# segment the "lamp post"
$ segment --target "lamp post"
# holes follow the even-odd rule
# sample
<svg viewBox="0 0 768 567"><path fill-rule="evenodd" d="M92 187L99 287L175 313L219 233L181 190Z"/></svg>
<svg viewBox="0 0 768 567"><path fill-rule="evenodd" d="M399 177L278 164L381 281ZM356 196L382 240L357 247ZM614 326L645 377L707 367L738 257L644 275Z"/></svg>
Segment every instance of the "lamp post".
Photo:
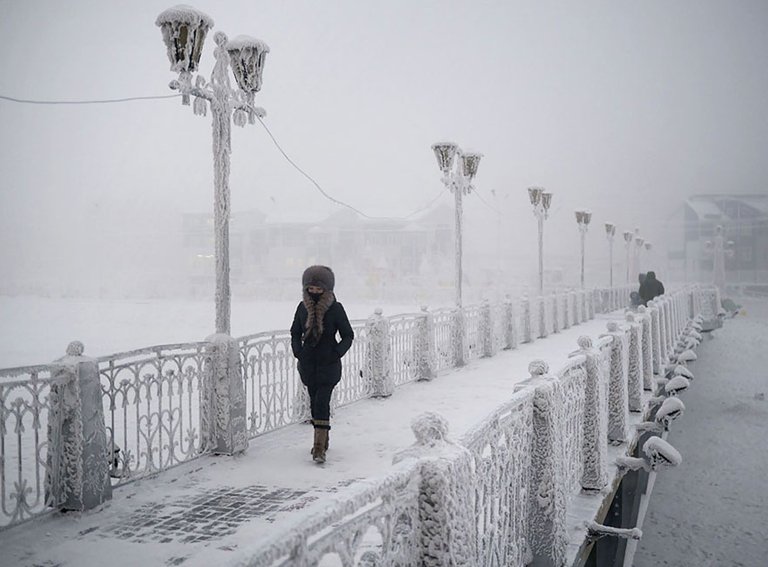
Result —
<svg viewBox="0 0 768 567"><path fill-rule="evenodd" d="M633 233L630 231L624 231L623 234L626 250L626 283L631 285L631 274L632 270L631 259L631 248L634 237Z"/></svg>
<svg viewBox="0 0 768 567"><path fill-rule="evenodd" d="M614 240L616 232L616 225L607 221L604 226L605 226L606 235L609 245L609 287L613 288L613 254Z"/></svg>
<svg viewBox="0 0 768 567"><path fill-rule="evenodd" d="M634 257L634 270L636 274L640 274L641 268L640 256L645 241L643 237L640 237L638 233L639 231L636 229L634 237L635 246Z"/></svg>
<svg viewBox="0 0 768 567"><path fill-rule="evenodd" d="M229 235L230 195L229 182L232 122L241 127L256 122L256 118L265 116L265 110L254 106L255 93L261 89L263 68L269 48L265 42L246 36L239 36L230 41L223 32L216 32L214 36L216 61L208 83L202 75L196 75L193 86L192 74L197 69L206 35L215 23L206 14L188 6L176 6L163 12L157 17L156 24L161 29L171 66L171 71L180 73L178 79L171 82L169 87L182 93L182 104L189 105L190 95L194 97L193 114L205 116L210 103L212 118L214 174L214 249L216 280L215 296L216 310L216 333L230 334L231 298L229 272ZM230 67L239 88L231 88L229 74Z"/></svg>
<svg viewBox="0 0 768 567"><path fill-rule="evenodd" d="M650 252L652 248L652 243L649 241L644 241L644 247L645 251L644 262L641 262L641 270L644 265L646 273L651 265L650 261Z"/></svg>
<svg viewBox="0 0 768 567"><path fill-rule="evenodd" d="M551 206L552 192L546 192L543 188L534 186L528 188L529 199L533 207L533 212L538 222L538 271L539 295L543 297L543 227L544 221L548 216L548 212Z"/></svg>
<svg viewBox="0 0 768 567"><path fill-rule="evenodd" d="M469 194L473 189L472 181L476 175L482 154L462 151L455 143L449 142L433 143L432 148L437 160L439 168L443 175L442 181L449 190L454 193L455 203L455 279L456 306L462 308L462 261L463 247L462 232L463 196Z"/></svg>
<svg viewBox="0 0 768 567"><path fill-rule="evenodd" d="M732 257L734 254L734 249L735 245L733 241L725 242L722 225L718 225L715 229L715 235L712 241L705 241L705 248L713 254L713 283L719 290L721 294L724 292L725 282L725 256Z"/></svg>
<svg viewBox="0 0 768 567"><path fill-rule="evenodd" d="M580 235L580 251L581 255L580 260L580 281L581 289L584 289L585 285L585 239L591 219L592 213L584 210L575 211L575 215Z"/></svg>

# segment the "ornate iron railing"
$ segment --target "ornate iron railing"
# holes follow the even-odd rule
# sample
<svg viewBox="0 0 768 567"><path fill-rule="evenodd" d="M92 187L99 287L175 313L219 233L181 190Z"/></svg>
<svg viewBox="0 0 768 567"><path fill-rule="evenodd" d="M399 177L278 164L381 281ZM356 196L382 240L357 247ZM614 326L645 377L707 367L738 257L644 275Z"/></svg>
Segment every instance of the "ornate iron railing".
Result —
<svg viewBox="0 0 768 567"><path fill-rule="evenodd" d="M389 330L390 346L393 362L393 374L394 384L398 386L417 379L418 375L417 340L416 334L418 325L417 320L418 315L412 314L396 315L389 318Z"/></svg>
<svg viewBox="0 0 768 567"><path fill-rule="evenodd" d="M21 522L46 510L45 478L47 451L47 422L50 405L50 389L55 380L52 375L52 365L41 365L0 370L0 512L0 528Z"/></svg>
<svg viewBox="0 0 768 567"><path fill-rule="evenodd" d="M162 471L199 456L202 450L202 436L201 411L205 365L210 362L209 344L204 342L157 346L97 358L104 405L104 411L109 447L113 484L120 484Z"/></svg>

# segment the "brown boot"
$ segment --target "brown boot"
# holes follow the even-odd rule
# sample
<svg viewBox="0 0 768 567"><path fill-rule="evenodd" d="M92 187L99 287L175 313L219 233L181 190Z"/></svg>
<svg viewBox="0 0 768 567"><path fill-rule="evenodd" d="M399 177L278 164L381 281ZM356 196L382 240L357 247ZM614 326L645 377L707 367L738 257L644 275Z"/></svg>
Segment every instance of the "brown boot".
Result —
<svg viewBox="0 0 768 567"><path fill-rule="evenodd" d="M328 430L323 428L315 428L315 437L312 455L314 461L321 464L326 461L326 449L328 434Z"/></svg>

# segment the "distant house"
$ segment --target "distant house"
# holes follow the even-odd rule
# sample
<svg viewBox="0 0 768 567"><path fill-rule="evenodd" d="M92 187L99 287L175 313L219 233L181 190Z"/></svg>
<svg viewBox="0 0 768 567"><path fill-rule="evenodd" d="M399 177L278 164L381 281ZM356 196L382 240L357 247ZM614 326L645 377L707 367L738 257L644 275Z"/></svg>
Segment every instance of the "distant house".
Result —
<svg viewBox="0 0 768 567"><path fill-rule="evenodd" d="M367 219L350 210L341 210L329 215L313 213L264 214L258 210L232 214L230 224L230 271L232 286L254 292L262 289L288 287L295 292L297 279L305 267L314 263L329 264L350 285L366 287L394 286L401 283L410 284L422 277L436 278L446 271L445 279L452 286L453 238L453 210L446 205L437 207L409 220L387 219ZM206 293L214 284L213 219L210 213L191 213L184 215L182 224L184 249L187 268L187 279L193 292Z"/></svg>
<svg viewBox="0 0 768 567"><path fill-rule="evenodd" d="M712 278L713 260L711 252L707 249L706 242L712 240L716 226L723 226L726 241L732 242L733 255L725 259L726 281L733 283L768 283L768 194L727 195L723 194L692 195L679 209L669 224L669 267L677 280L687 276L688 280L708 281Z"/></svg>

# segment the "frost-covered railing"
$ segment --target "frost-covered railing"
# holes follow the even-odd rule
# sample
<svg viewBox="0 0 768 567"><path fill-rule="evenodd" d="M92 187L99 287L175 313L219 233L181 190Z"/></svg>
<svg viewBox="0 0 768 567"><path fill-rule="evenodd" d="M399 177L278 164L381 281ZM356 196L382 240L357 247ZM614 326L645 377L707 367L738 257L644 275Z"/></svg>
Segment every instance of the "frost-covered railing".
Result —
<svg viewBox="0 0 768 567"><path fill-rule="evenodd" d="M570 361L553 375L544 361L533 361L529 367L532 376L508 393L509 399L453 444L449 439L447 421L431 413L414 420L415 445L397 456L409 458L383 477L388 480L368 481L360 490L334 503L332 509L287 527L284 534L263 547L243 550L242 559L252 565L317 565L326 557L348 565L485 565L564 564L569 538L566 521L574 496L583 490L599 494L608 483L607 446L631 443L635 435L629 429L629 414L646 410L640 401L643 390L652 390L654 373L661 379L672 367L668 363L686 359L681 354L691 319L700 315L701 305L711 301L708 289L689 287L659 298L621 320L609 320L606 333L597 338L580 337ZM407 521L388 491L394 477L418 493L404 505L419 522ZM570 322L589 316L589 299L579 307L577 293L569 296ZM490 320L512 318L517 328L520 321L508 305L490 310ZM413 536L407 545L399 544L400 556L393 555L394 535L407 532ZM393 506L389 514L375 520L366 514L387 502ZM506 328L494 321L495 334ZM654 372L648 360L660 363Z"/></svg>
<svg viewBox="0 0 768 567"><path fill-rule="evenodd" d="M169 468L198 456L202 450L201 398L204 394L203 376L206 363L210 363L210 345L204 342L158 346L97 358L102 394L111 465L111 474L117 484L137 479Z"/></svg>
<svg viewBox="0 0 768 567"><path fill-rule="evenodd" d="M227 452L251 438L309 418L308 396L299 379L287 332L266 332L235 339L230 350L216 341L157 346L97 358L108 447L105 457L114 486L161 471L211 451ZM596 292L563 292L544 297L543 305L537 298L510 299L457 309L446 309L386 317L379 312L366 321L353 321L356 338L344 359L342 381L334 391L333 408L369 397L390 395L395 387L414 380L433 379L437 373L530 341L584 321L595 312L619 305L624 293L608 292L609 303L592 304L603 296ZM42 481L44 477L50 365L0 370L0 437L3 516L0 527L15 524L44 509ZM244 422L244 434L233 432L240 422ZM231 349L237 356L225 361Z"/></svg>
<svg viewBox="0 0 768 567"><path fill-rule="evenodd" d="M0 528L23 521L46 509L45 480L47 449L47 423L50 406L50 395L51 384L56 382L53 376L55 368L51 365L40 365L0 370L0 477Z"/></svg>
<svg viewBox="0 0 768 567"><path fill-rule="evenodd" d="M269 543L256 549L245 549L236 553L235 560L240 560L252 567L286 567L318 565L393 565L418 567L423 564L416 559L420 556L422 526L419 517L419 500L422 478L422 463L410 461L396 466L381 478L354 485L336 496L334 503L309 516L303 516L298 525L291 525Z"/></svg>

